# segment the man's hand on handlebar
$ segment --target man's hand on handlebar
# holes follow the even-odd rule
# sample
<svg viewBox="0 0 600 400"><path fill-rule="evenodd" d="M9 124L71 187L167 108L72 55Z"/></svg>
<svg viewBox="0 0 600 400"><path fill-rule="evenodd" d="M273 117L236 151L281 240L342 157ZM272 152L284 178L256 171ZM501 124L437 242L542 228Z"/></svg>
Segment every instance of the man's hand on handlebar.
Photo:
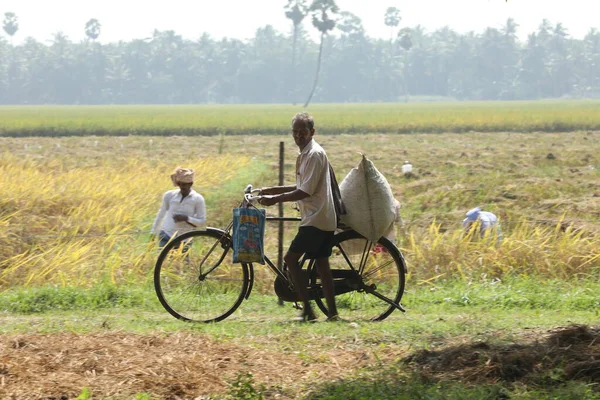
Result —
<svg viewBox="0 0 600 400"><path fill-rule="evenodd" d="M261 188L258 193L261 196L268 195L272 195L277 193L273 193L274 189L273 187L263 187L265 188Z"/></svg>
<svg viewBox="0 0 600 400"><path fill-rule="evenodd" d="M270 206L276 204L277 202L277 196L275 195L262 195L260 199L259 200L259 204L266 206Z"/></svg>
<svg viewBox="0 0 600 400"><path fill-rule="evenodd" d="M259 195L275 195L287 193L295 190L297 188L294 186L272 186L270 187L264 187L259 190Z"/></svg>

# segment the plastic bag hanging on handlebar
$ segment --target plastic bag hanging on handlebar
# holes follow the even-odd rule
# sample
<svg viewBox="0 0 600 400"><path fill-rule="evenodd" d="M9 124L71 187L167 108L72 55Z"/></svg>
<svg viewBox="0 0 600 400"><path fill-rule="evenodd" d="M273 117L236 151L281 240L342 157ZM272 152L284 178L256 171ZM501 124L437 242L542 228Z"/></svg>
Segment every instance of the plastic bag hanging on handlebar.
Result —
<svg viewBox="0 0 600 400"><path fill-rule="evenodd" d="M266 217L266 213L265 209L247 208L233 208L233 263L257 263L264 264L264 234Z"/></svg>

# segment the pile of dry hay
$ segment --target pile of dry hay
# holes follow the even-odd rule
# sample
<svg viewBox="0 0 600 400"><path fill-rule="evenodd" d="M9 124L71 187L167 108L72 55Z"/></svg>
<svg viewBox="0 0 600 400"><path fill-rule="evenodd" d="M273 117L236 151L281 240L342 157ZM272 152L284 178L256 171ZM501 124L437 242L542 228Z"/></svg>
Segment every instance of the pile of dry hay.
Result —
<svg viewBox="0 0 600 400"><path fill-rule="evenodd" d="M222 342L201 335L185 333L142 335L112 332L97 334L80 334L70 333L0 336L0 399L69 399L77 397L86 386L95 398L132 398L135 393L150 393L154 398L169 399L194 399L230 391L230 384L236 381L240 373L249 372L253 374L254 383L279 390L279 398L295 398L293 392L312 383L326 380L333 376L342 377L356 369L375 362L374 358L360 351L338 348L332 349L317 360L308 360L293 352L285 353Z"/></svg>
<svg viewBox="0 0 600 400"><path fill-rule="evenodd" d="M445 347L436 351L421 350L403 360L407 364L424 379L430 381L450 380L471 383L519 382L531 384L561 384L568 380L579 380L600 383L600 327L593 328L583 325L571 325L571 326L556 328L541 335L533 331L528 339L521 343L503 344L494 344L486 342L464 343Z"/></svg>

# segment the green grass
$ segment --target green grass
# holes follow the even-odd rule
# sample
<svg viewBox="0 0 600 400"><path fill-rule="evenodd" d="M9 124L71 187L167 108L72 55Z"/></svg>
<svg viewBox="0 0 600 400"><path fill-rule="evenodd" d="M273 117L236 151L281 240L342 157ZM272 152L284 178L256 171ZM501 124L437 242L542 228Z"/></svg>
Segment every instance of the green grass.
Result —
<svg viewBox="0 0 600 400"><path fill-rule="evenodd" d="M295 398L307 400L469 400L509 399L520 400L595 400L600 399L600 394L596 392L587 384L578 382L570 382L559 388L544 388L531 390L520 388L513 391L498 384L483 385L472 387L459 383L429 383L420 381L418 377L412 377L403 372L387 368L382 371L363 372L359 378L338 380L332 383L312 386L305 395L299 395ZM215 399L234 400L264 400L270 391L266 386L255 382L251 373L241 373L230 383L231 387L227 394L210 397ZM88 388L84 388L76 400L84 400L91 399L93 394ZM146 393L139 393L135 395L135 400L152 400L158 398Z"/></svg>
<svg viewBox="0 0 600 400"><path fill-rule="evenodd" d="M435 285L416 285L409 280L402 302L409 311L405 316L395 311L392 320L404 323L419 314L451 312L460 313L467 311L503 313L509 314L514 311L534 315L545 312L551 312L558 316L576 312L596 316L600 316L600 283L593 279L567 282L563 281L540 280L534 277L512 277L504 281L483 279L478 282L467 282L460 280L439 282ZM67 314L69 312L82 313L100 311L108 311L118 317L121 312L127 313L130 308L163 316L166 322L171 322L171 318L158 303L152 282L148 282L129 286L118 286L103 282L91 288L65 287L52 287L12 288L3 292L0 298L0 311L6 314L40 315ZM240 307L230 319L235 321L249 322L277 317L286 318L290 307L277 307L274 293L262 295L255 292ZM253 333L262 332L260 325ZM266 326L264 333L273 327Z"/></svg>
<svg viewBox="0 0 600 400"><path fill-rule="evenodd" d="M334 323L300 324L288 322L295 313L288 302L284 307L277 306L275 296L253 294L231 318L216 324L188 324L172 318L159 304L150 284L128 287L117 287L101 284L91 289L63 288L11 289L0 296L0 335L49 334L72 332L81 334L108 333L168 336L182 331L194 336L207 336L220 343L263 351L296 356L316 370L322 360L320 353L333 348L361 351L381 360L359 369L349 376L321 379L302 389L266 385L248 371L259 371L258 360L254 360L254 369L242 368L230 382L229 391L210 397L222 399L254 399L269 398L275 393L283 393L293 398L311 399L581 399L600 399L596 385L579 381L553 381L562 371L547 371L548 385L503 382L474 384L428 378L426 374L416 372L402 361L407 355L420 350L432 350L457 343L513 344L525 332L539 335L545 330L570 324L595 324L599 319L600 284L595 280L569 282L511 278L503 282L482 280L478 282L448 281L434 286L411 286L403 300L408 313L394 312L387 320L377 323L360 322L354 325ZM81 398L104 398L90 389L82 388ZM145 392L141 398L159 399Z"/></svg>
<svg viewBox="0 0 600 400"><path fill-rule="evenodd" d="M162 136L177 135L216 135L279 134L287 132L291 117L300 108L284 105L213 105L183 106L18 106L0 107L0 136L19 136L144 135ZM595 130L600 128L600 101L538 101L534 102L470 102L399 104L390 103L364 104L318 104L311 106L308 110L316 117L318 131L324 134L355 133L411 133L418 132L431 133L476 131L481 132L536 132L561 132L579 130Z"/></svg>
<svg viewBox="0 0 600 400"><path fill-rule="evenodd" d="M149 284L145 287L135 286L125 287L99 283L92 288L64 287L46 287L16 288L5 291L0 298L0 311L23 314L36 314L49 312L70 311L89 311L114 308L146 308L155 303L152 299Z"/></svg>
<svg viewBox="0 0 600 400"><path fill-rule="evenodd" d="M590 386L580 382L571 382L559 388L521 389L509 389L499 384L494 384L471 386L460 383L445 382L439 383L424 382L418 377L408 375L403 370L386 367L382 367L382 371L372 371L358 378L339 381L333 383L325 384L314 389L314 393L302 398L313 400L366 400L370 399L389 400L470 400L495 399L536 400L563 400L600 399L600 393L594 392Z"/></svg>

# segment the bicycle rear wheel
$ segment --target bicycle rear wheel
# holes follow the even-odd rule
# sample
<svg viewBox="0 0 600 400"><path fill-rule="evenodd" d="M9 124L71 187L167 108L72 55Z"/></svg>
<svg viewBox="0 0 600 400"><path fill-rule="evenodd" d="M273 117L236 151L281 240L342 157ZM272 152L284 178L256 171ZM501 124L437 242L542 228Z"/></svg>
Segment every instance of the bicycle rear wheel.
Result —
<svg viewBox="0 0 600 400"><path fill-rule="evenodd" d="M230 316L240 305L249 287L249 272L247 264L233 264L229 252L232 244L230 236L223 231L209 228L205 231L193 231L182 234L171 241L164 247L159 256L154 271L154 282L157 295L164 308L173 316L182 320L196 322L218 322Z"/></svg>
<svg viewBox="0 0 600 400"><path fill-rule="evenodd" d="M406 267L402 256L398 249L386 238L382 238L376 243L372 243L354 230L347 230L335 235L332 254L329 260L337 293L340 287L347 292L336 295L336 303L339 315L342 319L380 321L389 316L396 308L389 301L399 305L405 288L405 275ZM320 285L320 279L314 267L309 274L312 284ZM317 305L324 313L328 314L327 306L324 298L315 298Z"/></svg>

